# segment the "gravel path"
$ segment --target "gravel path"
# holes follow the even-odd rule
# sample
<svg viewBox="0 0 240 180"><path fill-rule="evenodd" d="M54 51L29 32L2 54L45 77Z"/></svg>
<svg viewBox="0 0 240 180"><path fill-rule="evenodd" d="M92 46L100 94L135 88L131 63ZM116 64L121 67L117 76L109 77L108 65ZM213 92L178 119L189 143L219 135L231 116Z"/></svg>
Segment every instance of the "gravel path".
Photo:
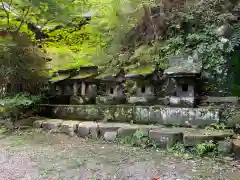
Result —
<svg viewBox="0 0 240 180"><path fill-rule="evenodd" d="M153 175L160 176L160 180L205 180L209 179L218 180L240 180L240 164L237 162L228 162L222 163L209 159L189 159L172 156L165 152L153 150L145 150L119 145L80 139L75 137L71 138L63 135L57 134L56 135L47 133L35 132L29 132L10 134L0 133L0 180L8 179L9 180L43 180L47 179L66 180L145 180L151 180Z"/></svg>

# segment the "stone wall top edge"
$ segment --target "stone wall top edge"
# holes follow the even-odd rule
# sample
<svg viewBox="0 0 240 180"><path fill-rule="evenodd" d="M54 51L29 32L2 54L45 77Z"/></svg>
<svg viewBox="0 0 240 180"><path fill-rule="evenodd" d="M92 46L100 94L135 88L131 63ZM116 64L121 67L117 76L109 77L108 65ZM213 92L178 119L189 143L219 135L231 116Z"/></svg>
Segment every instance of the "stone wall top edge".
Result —
<svg viewBox="0 0 240 180"><path fill-rule="evenodd" d="M132 108L130 107L142 108L140 107L145 108L154 108L171 109L184 109L188 110L193 109L191 110L197 109L195 110L200 109L205 109L212 110L216 109L217 110L222 109L218 106L214 107L213 106L199 107L194 108L184 107L174 107L159 105L133 105L129 104L115 105L110 105L104 104L98 105L94 104L84 105L63 105L47 104L39 104L40 107L127 107Z"/></svg>

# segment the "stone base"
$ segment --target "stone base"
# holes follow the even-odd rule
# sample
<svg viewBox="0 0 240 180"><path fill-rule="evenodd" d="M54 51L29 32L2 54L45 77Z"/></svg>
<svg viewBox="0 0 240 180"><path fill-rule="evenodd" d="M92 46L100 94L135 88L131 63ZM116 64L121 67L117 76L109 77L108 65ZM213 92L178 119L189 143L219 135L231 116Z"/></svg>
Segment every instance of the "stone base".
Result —
<svg viewBox="0 0 240 180"><path fill-rule="evenodd" d="M233 141L233 151L236 157L236 159L240 159L240 139L236 139L234 140Z"/></svg>
<svg viewBox="0 0 240 180"><path fill-rule="evenodd" d="M211 141L211 140L215 142L223 140L228 137L231 137L232 135L233 134L229 131L217 131L199 130L194 130L186 132L186 130L184 134L183 141L185 146L194 146L198 144L203 143L207 141Z"/></svg>
<svg viewBox="0 0 240 180"><path fill-rule="evenodd" d="M140 124L149 124L156 123L164 125L169 125L189 127L204 127L213 123L220 123L220 108L186 108L168 107L158 106L156 105L152 106L144 105L146 106L134 105L41 105L39 109L42 114L44 114L44 109L48 114L51 109L52 115L48 117L64 119L71 119L83 121L84 120L94 121L95 120L99 121L102 120L116 122L132 122Z"/></svg>
<svg viewBox="0 0 240 180"><path fill-rule="evenodd" d="M120 104L124 104L126 102L126 98L124 97L107 96L106 96L98 96L96 99L96 104L113 104L115 105Z"/></svg>
<svg viewBox="0 0 240 180"><path fill-rule="evenodd" d="M132 96L127 98L127 102L130 104L150 104L155 102L156 100L156 96L146 96L142 97L142 96L140 97L136 96Z"/></svg>
<svg viewBox="0 0 240 180"><path fill-rule="evenodd" d="M90 104L95 104L96 98L91 98L87 96L71 96L70 99L70 103L71 105L75 105Z"/></svg>
<svg viewBox="0 0 240 180"><path fill-rule="evenodd" d="M161 147L168 148L172 146L177 143L177 142L182 143L183 135L183 133L178 130L173 129L169 129L163 128L165 129L160 129L150 130L149 133L149 139L153 141L157 146Z"/></svg>
<svg viewBox="0 0 240 180"><path fill-rule="evenodd" d="M59 128L60 126L63 122L63 120L59 119L49 119L51 120L47 120L42 123L42 128L45 130L51 130L53 132L59 132Z"/></svg>
<svg viewBox="0 0 240 180"><path fill-rule="evenodd" d="M170 97L166 97L165 104L166 105L168 105L172 107L193 107L191 108L195 107L195 97L182 97L168 96Z"/></svg>

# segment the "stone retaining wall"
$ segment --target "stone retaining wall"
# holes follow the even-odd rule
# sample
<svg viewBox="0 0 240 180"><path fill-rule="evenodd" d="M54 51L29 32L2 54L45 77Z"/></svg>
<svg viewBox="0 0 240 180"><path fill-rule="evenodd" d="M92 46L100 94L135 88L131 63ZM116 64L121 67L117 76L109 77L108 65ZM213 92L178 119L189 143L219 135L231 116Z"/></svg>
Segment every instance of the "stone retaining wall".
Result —
<svg viewBox="0 0 240 180"><path fill-rule="evenodd" d="M66 121L59 119L50 119L40 118L33 123L34 128L41 128L44 130L48 130L55 133L62 133L67 134L71 136L77 136L85 138L98 139L102 139L108 141L114 141L118 138L126 139L126 137L131 138L135 136L136 131L142 132L141 138L144 137L154 142L157 146L162 147L169 147L177 143L181 143L188 147L192 147L198 144L206 142L211 140L215 142L223 141L227 138L232 138L232 132L228 130L211 130L188 128L182 128L178 127L168 128L162 125L143 125L124 123L106 123L91 121L86 121L82 122L78 121ZM231 149L231 145L229 148Z"/></svg>
<svg viewBox="0 0 240 180"><path fill-rule="evenodd" d="M45 116L62 119L81 120L102 121L102 120L110 122L130 122L143 124L147 124L156 123L166 125L188 126L197 127L203 127L211 124L220 122L220 108L177 108L173 107L153 106L144 106L122 105L40 105L39 111L40 115Z"/></svg>

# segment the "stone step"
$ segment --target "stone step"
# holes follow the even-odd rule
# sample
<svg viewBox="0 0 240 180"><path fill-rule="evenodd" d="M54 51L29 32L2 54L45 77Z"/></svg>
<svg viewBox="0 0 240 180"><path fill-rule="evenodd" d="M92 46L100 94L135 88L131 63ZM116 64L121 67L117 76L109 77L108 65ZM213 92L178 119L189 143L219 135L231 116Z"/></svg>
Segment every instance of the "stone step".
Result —
<svg viewBox="0 0 240 180"><path fill-rule="evenodd" d="M96 139L100 138L107 141L113 141L119 138L129 137L133 137L136 132L140 130L142 137L146 137L151 140L157 145L161 147L169 147L173 145L178 142L182 143L186 146L194 146L197 144L212 140L213 141L220 141L232 136L232 133L228 130L216 131L200 129L189 128L185 128L173 127L169 128L162 125L144 125L124 123L107 123L91 121L77 121L73 120L51 119L46 119L42 118L34 122L33 125L36 128L42 128L45 130L50 130L53 132L64 133L72 136L76 135L83 138L89 138Z"/></svg>

